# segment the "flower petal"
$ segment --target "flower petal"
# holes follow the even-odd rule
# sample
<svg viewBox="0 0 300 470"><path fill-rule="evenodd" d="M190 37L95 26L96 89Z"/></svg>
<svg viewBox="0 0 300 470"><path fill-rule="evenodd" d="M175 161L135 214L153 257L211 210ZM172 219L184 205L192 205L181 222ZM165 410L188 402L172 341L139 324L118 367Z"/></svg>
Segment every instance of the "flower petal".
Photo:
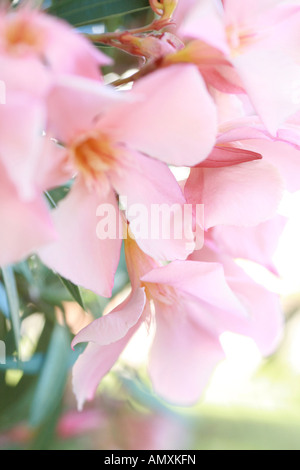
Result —
<svg viewBox="0 0 300 470"><path fill-rule="evenodd" d="M221 147L215 146L210 155L202 162L195 167L200 168L214 168L231 166L249 161L258 160L262 158L261 154L249 150L231 147Z"/></svg>
<svg viewBox="0 0 300 470"><path fill-rule="evenodd" d="M98 82L80 77L62 76L57 79L49 94L47 103L49 116L48 130L55 138L64 143L69 143L82 132L90 131L95 127L97 120L117 106L131 99L128 95L121 94L111 87ZM101 120L100 129L104 127Z"/></svg>
<svg viewBox="0 0 300 470"><path fill-rule="evenodd" d="M123 142L139 151L170 164L177 165L195 165L207 157L215 143L217 124L217 115L215 106L196 67L186 64L167 67L139 80L133 88L132 93L141 99L135 103L128 103L104 120L103 125L113 130L116 138L119 142Z"/></svg>
<svg viewBox="0 0 300 470"><path fill-rule="evenodd" d="M179 28L179 35L186 37L200 39L227 54L229 53L229 49L225 32L225 28L222 9L218 8L217 2L209 0L202 0L201 2L197 2L187 11L184 19L183 19Z"/></svg>
<svg viewBox="0 0 300 470"><path fill-rule="evenodd" d="M181 309L175 305L156 312L156 332L150 353L149 366L149 371L155 392L170 402L177 405L191 405L197 401L207 385L213 371L217 364L225 357L218 339L191 321L187 315L183 315Z"/></svg>
<svg viewBox="0 0 300 470"><path fill-rule="evenodd" d="M75 337L72 343L72 347L81 342L92 342L102 346L108 345L122 339L128 332L138 321L142 314L144 309L146 300L144 288L140 288L135 291L133 291L125 301L108 314L102 317L97 319L78 333Z"/></svg>
<svg viewBox="0 0 300 470"><path fill-rule="evenodd" d="M42 245L46 244L55 240L56 234L45 202L40 196L29 202L25 202L20 200L15 188L6 176L3 167L1 173L0 196L0 222L1 226L0 235L0 244L2 248L0 255L0 265L4 265L20 261L27 256L32 253Z"/></svg>
<svg viewBox="0 0 300 470"><path fill-rule="evenodd" d="M221 226L217 226L212 229L212 236L220 249L233 258L239 258L248 259L264 266L272 272L276 274L276 269L274 265L273 259L279 240L287 221L285 217L277 215L269 220L253 227Z"/></svg>
<svg viewBox="0 0 300 470"><path fill-rule="evenodd" d="M261 139L259 140L252 139L251 141L246 140L242 143L243 147L255 152L256 151L261 153L264 159L277 168L284 182L285 189L291 192L299 191L300 187L299 175L300 167L300 149L288 143L278 140Z"/></svg>
<svg viewBox="0 0 300 470"><path fill-rule="evenodd" d="M197 168L193 168L185 186L185 195L188 202L204 204L204 223L206 229L218 225L227 225L250 226L256 225L267 220L276 214L283 192L283 182L276 168L262 160L260 161L249 162L238 165L222 168L207 168L203 169Z"/></svg>
<svg viewBox="0 0 300 470"><path fill-rule="evenodd" d="M133 333L130 331L125 337L118 341L107 346L100 346L97 344L90 343L85 350L79 357L73 367L73 388L77 401L79 411L81 411L86 400L87 401L91 401L94 397L98 386L102 378L106 375L117 360Z"/></svg>
<svg viewBox="0 0 300 470"><path fill-rule="evenodd" d="M283 313L280 304L278 295L272 292L268 291L265 287L258 284L246 274L244 270L235 263L233 259L226 254L217 253L206 245L203 249L193 253L190 258L195 261L221 263L223 267L226 280L228 285L247 313L247 317L235 317L234 327L231 331L250 337L255 341L260 350L263 355L267 355L272 354L282 339L284 320Z"/></svg>
<svg viewBox="0 0 300 470"><path fill-rule="evenodd" d="M5 169L12 182L14 183L22 199L29 200L36 196L36 189L38 176L37 171L38 163L42 147L42 132L45 119L45 112L44 107L40 101L26 94L20 93L7 94L7 101L5 105L0 105L0 120L1 124L0 139L0 158Z"/></svg>
<svg viewBox="0 0 300 470"><path fill-rule="evenodd" d="M110 179L115 189L125 202L127 208L126 213L127 218L130 223L130 228L137 242L143 251L151 256L160 260L184 259L194 250L194 235L192 229L192 217L188 217L184 210L185 199L175 178L166 164L150 158L135 152L128 152L124 151L124 157L122 161L122 168L110 173Z"/></svg>
<svg viewBox="0 0 300 470"><path fill-rule="evenodd" d="M265 44L262 40L247 50L232 59L233 64L240 76L244 84L245 89L256 111L271 134L275 135L279 127L293 114L299 109L299 89L300 71L299 66L292 53L292 46L285 47L282 41L284 33L280 28ZM293 46L298 48L298 42Z"/></svg>
<svg viewBox="0 0 300 470"><path fill-rule="evenodd" d="M44 263L63 276L75 283L106 297L110 297L114 281L114 277L118 264L122 239L119 235L119 212L115 196L111 190L107 195L99 194L95 191L89 191L83 181L78 180L71 189L69 194L53 212L53 218L58 234L58 241L38 251L40 256ZM107 212L110 222L115 225L114 233L108 235L108 239L99 239L97 232L97 209L102 206Z"/></svg>
<svg viewBox="0 0 300 470"><path fill-rule="evenodd" d="M173 287L175 291L181 293L185 297L189 297L205 303L220 309L224 312L229 311L232 315L245 316L246 313L244 308L230 289L225 279L223 268L220 263L199 262L189 261L175 261L165 266L154 269L140 279L144 282L165 285ZM218 286L218 295L216 295L214 286Z"/></svg>

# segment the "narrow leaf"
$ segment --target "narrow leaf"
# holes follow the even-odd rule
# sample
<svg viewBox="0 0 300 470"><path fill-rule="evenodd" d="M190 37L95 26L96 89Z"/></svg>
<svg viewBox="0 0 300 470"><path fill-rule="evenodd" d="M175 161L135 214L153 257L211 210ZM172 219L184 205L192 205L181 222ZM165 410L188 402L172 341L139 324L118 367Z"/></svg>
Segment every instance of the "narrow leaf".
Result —
<svg viewBox="0 0 300 470"><path fill-rule="evenodd" d="M0 364L0 370L18 370L22 371L25 375L35 375L39 373L42 367L44 358L43 354L39 353L35 355L28 361L23 362L18 360L14 357L6 357L5 364Z"/></svg>
<svg viewBox="0 0 300 470"><path fill-rule="evenodd" d="M93 23L98 23L108 18L113 16L135 12L149 7L149 0L69 0L52 0L52 6L48 9L49 13L64 19L75 26L80 26Z"/></svg>
<svg viewBox="0 0 300 470"><path fill-rule="evenodd" d="M2 283L0 283L0 310L7 319L11 318L10 317L10 311L8 302L7 295L6 291Z"/></svg>
<svg viewBox="0 0 300 470"><path fill-rule="evenodd" d="M36 387L32 402L29 421L32 426L39 426L49 417L56 408L62 397L67 379L68 373L68 366L70 354L70 336L68 330L60 325L56 325L53 331L48 349L41 373Z"/></svg>
<svg viewBox="0 0 300 470"><path fill-rule="evenodd" d="M69 292L74 300L78 303L83 310L85 310L85 308L82 297L80 291L79 287L74 284L70 281L60 276L59 277L60 279L63 284Z"/></svg>
<svg viewBox="0 0 300 470"><path fill-rule="evenodd" d="M13 269L10 265L6 267L2 268L2 273L8 301L10 313L10 319L14 335L15 343L17 351L19 350L20 334L20 315L19 300L15 278Z"/></svg>

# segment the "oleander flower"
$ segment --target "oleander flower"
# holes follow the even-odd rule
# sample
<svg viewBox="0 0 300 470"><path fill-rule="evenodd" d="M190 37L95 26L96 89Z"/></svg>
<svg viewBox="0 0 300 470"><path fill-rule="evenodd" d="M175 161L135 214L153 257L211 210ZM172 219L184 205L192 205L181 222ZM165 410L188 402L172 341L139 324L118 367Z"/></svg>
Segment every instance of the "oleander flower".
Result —
<svg viewBox="0 0 300 470"><path fill-rule="evenodd" d="M48 133L60 141L65 148L66 160L72 165L77 178L68 196L53 213L58 236L58 241L42 249L39 253L46 264L72 281L106 296L110 296L115 272L118 264L121 241L120 237L109 237L100 241L97 237L97 208L106 205L114 208L117 227L121 225L116 194L127 198L127 217L134 235L138 238L134 221L136 216L129 209L140 203L149 215L153 205L177 206L179 212L185 203L185 199L177 182L165 162L175 165L192 165L206 158L215 143L216 131L216 112L215 107L196 68L192 65L181 65L158 71L138 81L132 91L124 94L91 81L75 78L62 81L54 87L48 101L49 116ZM169 237L139 237L138 242L145 252L160 260L185 259L194 248L194 236L191 222L183 218L182 237L175 236L176 224L171 213L168 220L173 226Z"/></svg>
<svg viewBox="0 0 300 470"><path fill-rule="evenodd" d="M299 57L299 29L300 15L299 4L276 1L272 2L259 0L251 1L226 0L222 3L209 0L195 1L181 19L177 34L193 42L187 45L187 53L197 61L202 49L209 46L222 55L226 65L215 63L215 67L207 68L207 79L217 88L226 91L226 82L229 93L235 92L231 85L236 84L238 94L243 91L247 93L253 106L272 136L282 124L299 109L299 82L300 78ZM179 51L182 56L184 51Z"/></svg>
<svg viewBox="0 0 300 470"><path fill-rule="evenodd" d="M0 9L0 78L12 89L27 91L35 95L43 96L46 92L57 74L78 75L102 81L100 66L111 64L111 59L99 51L85 38L74 30L71 26L59 19L46 14L28 6L24 6L13 10L5 9Z"/></svg>
<svg viewBox="0 0 300 470"><path fill-rule="evenodd" d="M55 239L55 230L42 192L50 181L46 170L39 158L42 151L47 155L47 159L50 163L48 168L54 170L55 163L51 159L51 151L48 141L42 137L41 132L45 117L44 110L39 100L34 100L26 94L20 93L8 93L6 97L6 103L0 105L0 166L1 170L0 199L0 207L1 229L0 239L2 248L0 255L0 266L18 261L27 256L42 245ZM57 157L61 157L58 152Z"/></svg>
<svg viewBox="0 0 300 470"><path fill-rule="evenodd" d="M75 336L72 346L82 342L89 342L88 346L78 359L73 370L73 385L80 409L86 400L92 400L101 380L115 363L127 344L143 322L151 322L155 324L155 333L149 356L148 369L155 391L164 398L173 403L186 405L196 402L206 386L215 367L225 357L219 338L223 332L229 331L245 335L254 339L263 354L271 354L281 339L283 323L282 314L277 296L256 283L240 269L228 255L220 254L208 245L192 254L187 261L175 261L165 266L160 265L140 250L134 240L128 239L125 244L126 259L133 290L125 302L103 317L94 321Z"/></svg>

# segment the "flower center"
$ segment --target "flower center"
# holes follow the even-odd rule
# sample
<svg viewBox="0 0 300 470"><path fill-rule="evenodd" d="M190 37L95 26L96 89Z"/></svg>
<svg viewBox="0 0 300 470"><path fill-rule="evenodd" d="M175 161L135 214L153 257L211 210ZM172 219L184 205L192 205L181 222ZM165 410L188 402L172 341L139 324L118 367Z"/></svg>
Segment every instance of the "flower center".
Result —
<svg viewBox="0 0 300 470"><path fill-rule="evenodd" d="M29 53L41 53L43 46L43 36L42 31L38 28L34 27L26 18L13 19L6 25L4 32L4 46L7 52L16 55L23 55Z"/></svg>
<svg viewBox="0 0 300 470"><path fill-rule="evenodd" d="M254 41L256 37L255 32L247 29L241 29L237 28L233 25L229 25L226 29L226 33L229 46L230 46L232 55L235 56L242 54L245 48L251 45Z"/></svg>
<svg viewBox="0 0 300 470"><path fill-rule="evenodd" d="M107 135L101 133L95 132L76 141L73 143L71 150L75 165L81 174L88 179L93 180L98 179L101 175L109 170L114 169L118 164L119 150Z"/></svg>

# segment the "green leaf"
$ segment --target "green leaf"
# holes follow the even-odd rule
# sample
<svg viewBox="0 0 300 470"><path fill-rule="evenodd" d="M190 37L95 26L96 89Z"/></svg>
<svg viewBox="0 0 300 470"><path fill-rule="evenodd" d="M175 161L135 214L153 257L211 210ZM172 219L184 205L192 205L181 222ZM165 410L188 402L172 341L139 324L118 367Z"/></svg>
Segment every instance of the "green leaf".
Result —
<svg viewBox="0 0 300 470"><path fill-rule="evenodd" d="M0 310L7 319L11 318L10 317L10 311L7 296L6 291L2 283L0 281Z"/></svg>
<svg viewBox="0 0 300 470"><path fill-rule="evenodd" d="M6 267L2 268L2 273L8 301L10 313L10 319L14 335L15 343L17 351L19 350L20 334L20 313L19 300L17 288L13 269L10 265Z"/></svg>
<svg viewBox="0 0 300 470"><path fill-rule="evenodd" d="M74 26L81 26L94 23L98 23L110 17L118 15L130 13L148 8L149 6L149 0L71 0L53 0L51 6L48 11L50 13L66 20Z"/></svg>
<svg viewBox="0 0 300 470"><path fill-rule="evenodd" d="M45 195L51 209L55 209L60 201L62 201L68 194L72 186L74 180L70 180L69 182L64 185L60 186L48 191L45 191Z"/></svg>
<svg viewBox="0 0 300 470"><path fill-rule="evenodd" d="M52 413L57 407L62 398L68 375L68 366L71 352L70 343L70 335L68 330L60 325L56 325L53 331L47 353L45 358L44 363L34 394L31 407L29 420L31 425L35 427L41 425Z"/></svg>
<svg viewBox="0 0 300 470"><path fill-rule="evenodd" d="M63 284L69 292L74 300L78 303L83 310L85 310L85 308L82 297L80 291L79 287L74 284L70 281L60 276L59 277L60 279Z"/></svg>
<svg viewBox="0 0 300 470"><path fill-rule="evenodd" d="M23 362L18 360L14 357L6 357L5 364L0 364L0 370L18 370L22 371L25 375L35 375L39 373L42 367L44 358L43 354L39 353L35 355L28 361Z"/></svg>
<svg viewBox="0 0 300 470"><path fill-rule="evenodd" d="M55 208L59 202L63 200L68 194L72 186L73 182L74 181L70 181L70 182L62 186L60 186L46 192L46 196L52 208Z"/></svg>

